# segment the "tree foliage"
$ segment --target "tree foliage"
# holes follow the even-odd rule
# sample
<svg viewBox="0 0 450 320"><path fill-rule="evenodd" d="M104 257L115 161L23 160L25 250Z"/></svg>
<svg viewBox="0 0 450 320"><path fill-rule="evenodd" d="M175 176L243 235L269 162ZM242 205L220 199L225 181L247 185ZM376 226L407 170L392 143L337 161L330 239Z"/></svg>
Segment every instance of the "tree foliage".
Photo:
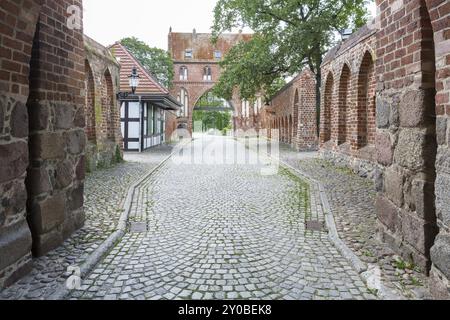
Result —
<svg viewBox="0 0 450 320"><path fill-rule="evenodd" d="M134 37L129 37L121 40L120 43L128 49L148 71L152 73L162 85L168 88L172 86L174 75L174 69L173 62L168 52L159 48L151 47L144 42Z"/></svg>
<svg viewBox="0 0 450 320"><path fill-rule="evenodd" d="M193 117L193 122L201 122L202 126L202 131L204 132L210 129L215 129L224 132L224 130L231 130L231 121L232 115L230 112L214 111L208 111L194 110Z"/></svg>
<svg viewBox="0 0 450 320"><path fill-rule="evenodd" d="M251 99L262 90L268 95L276 91L282 83L281 79L298 73L304 66L308 66L316 75L320 85L320 68L323 56L336 42L336 33L348 28L355 29L363 25L366 21L368 0L219 0L214 10L213 41L217 40L221 33L237 29L249 28L256 33L250 41L241 43L233 48L220 64L224 70L214 93L226 98L230 97L234 88L238 87L242 97L246 99Z"/></svg>

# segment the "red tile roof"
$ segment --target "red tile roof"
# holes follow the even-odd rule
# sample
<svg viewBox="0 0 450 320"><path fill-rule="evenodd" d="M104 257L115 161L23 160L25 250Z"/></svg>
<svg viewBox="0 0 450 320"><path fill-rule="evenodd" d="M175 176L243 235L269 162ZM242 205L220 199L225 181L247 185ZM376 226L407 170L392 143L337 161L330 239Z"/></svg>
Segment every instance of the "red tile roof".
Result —
<svg viewBox="0 0 450 320"><path fill-rule="evenodd" d="M155 77L145 68L138 61L124 46L117 42L109 48L113 54L119 61L121 66L120 79L120 91L125 92L130 92L131 90L129 83L129 76L132 72L133 67L136 66L140 77L140 82L138 87L135 93L140 95L149 94L169 94L168 89L161 85Z"/></svg>

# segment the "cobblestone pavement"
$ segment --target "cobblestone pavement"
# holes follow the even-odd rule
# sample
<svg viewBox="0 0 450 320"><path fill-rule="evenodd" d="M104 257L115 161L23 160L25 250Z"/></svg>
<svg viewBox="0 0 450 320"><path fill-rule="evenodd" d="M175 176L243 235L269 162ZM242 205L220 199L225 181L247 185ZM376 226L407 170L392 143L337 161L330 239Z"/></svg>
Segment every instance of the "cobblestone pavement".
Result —
<svg viewBox="0 0 450 320"><path fill-rule="evenodd" d="M152 169L171 153L171 147L159 147L146 154L146 163L139 163L140 157L133 154L126 155L124 159L135 162L126 162L109 169L105 169L94 172L86 178L85 187L85 206L86 222L84 227L77 232L60 247L43 257L33 260L33 271L27 276L12 286L0 292L0 299L48 299L66 279L67 266L81 265L92 252L114 231L122 211L122 205L131 184L138 180Z"/></svg>
<svg viewBox="0 0 450 320"><path fill-rule="evenodd" d="M333 212L338 232L341 238L359 257L363 261L370 264L376 264L380 266L382 271L382 278L385 285L396 290L406 298L431 298L427 286L427 279L416 267L405 262L377 238L376 212L374 207L376 193L374 184L370 180L359 177L348 169L336 167L326 161L319 159L315 153L300 153L283 144L280 149L280 158L284 161L322 183L326 189Z"/></svg>
<svg viewBox="0 0 450 320"><path fill-rule="evenodd" d="M208 164L177 163L169 161L141 185L134 199L131 214L130 230L82 284L81 290L73 291L70 299L346 299L369 299L373 298L358 275L330 242L325 231L312 231L304 229L306 220L312 219L323 221L322 207L307 184L284 169L279 174L266 176L261 174L261 166L232 164L220 164L221 146L234 143L232 139L210 137L205 140L199 139L183 149L184 154L215 149L215 156L204 158ZM238 150L246 149L239 142Z"/></svg>

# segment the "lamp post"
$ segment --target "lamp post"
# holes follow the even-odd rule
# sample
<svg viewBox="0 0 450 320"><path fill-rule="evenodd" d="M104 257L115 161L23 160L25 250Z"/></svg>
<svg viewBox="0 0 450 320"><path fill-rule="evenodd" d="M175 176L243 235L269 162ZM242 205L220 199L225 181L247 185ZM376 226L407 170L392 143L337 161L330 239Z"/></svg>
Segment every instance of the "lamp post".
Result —
<svg viewBox="0 0 450 320"><path fill-rule="evenodd" d="M131 93L134 95L135 94L140 82L140 77L137 71L137 67L135 65L132 70L132 71L131 75L128 76L129 80L129 85L131 89ZM118 92L117 94L117 98L120 100L124 99L128 97L130 93L128 92Z"/></svg>

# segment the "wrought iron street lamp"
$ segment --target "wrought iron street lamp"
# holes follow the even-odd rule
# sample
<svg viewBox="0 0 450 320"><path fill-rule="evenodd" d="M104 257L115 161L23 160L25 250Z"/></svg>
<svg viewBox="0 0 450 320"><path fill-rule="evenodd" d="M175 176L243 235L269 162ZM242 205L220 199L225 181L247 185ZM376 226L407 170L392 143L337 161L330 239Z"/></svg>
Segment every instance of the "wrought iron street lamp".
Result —
<svg viewBox="0 0 450 320"><path fill-rule="evenodd" d="M135 94L136 90L139 85L140 81L136 66L134 66L132 72L132 73L129 77L129 84L132 90L132 93Z"/></svg>
<svg viewBox="0 0 450 320"><path fill-rule="evenodd" d="M132 71L131 75L128 76L129 80L129 85L131 89L131 93L134 95L135 94L140 82L140 77L137 71L137 67L135 65L132 70ZM117 94L117 98L121 100L122 99L124 99L128 97L130 93L128 92L120 92Z"/></svg>

